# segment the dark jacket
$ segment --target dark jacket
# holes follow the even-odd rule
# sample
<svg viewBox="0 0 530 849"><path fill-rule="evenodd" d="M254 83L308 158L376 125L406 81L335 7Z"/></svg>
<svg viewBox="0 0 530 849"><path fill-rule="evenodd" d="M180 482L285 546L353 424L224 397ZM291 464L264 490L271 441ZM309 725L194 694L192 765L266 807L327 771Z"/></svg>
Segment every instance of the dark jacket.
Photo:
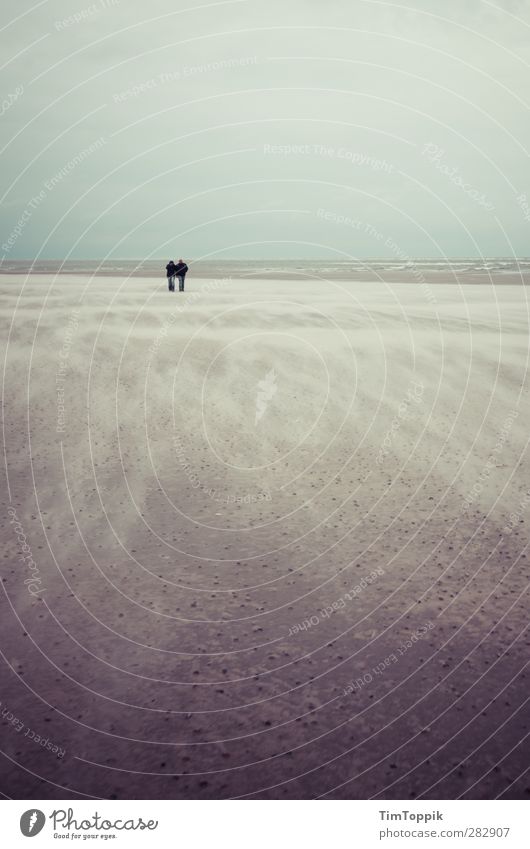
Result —
<svg viewBox="0 0 530 849"><path fill-rule="evenodd" d="M184 263L178 263L176 264L174 274L177 276L184 278L189 269L188 270L188 266Z"/></svg>
<svg viewBox="0 0 530 849"><path fill-rule="evenodd" d="M174 276L176 272L176 267L173 261L171 261L166 267L166 273L168 278Z"/></svg>

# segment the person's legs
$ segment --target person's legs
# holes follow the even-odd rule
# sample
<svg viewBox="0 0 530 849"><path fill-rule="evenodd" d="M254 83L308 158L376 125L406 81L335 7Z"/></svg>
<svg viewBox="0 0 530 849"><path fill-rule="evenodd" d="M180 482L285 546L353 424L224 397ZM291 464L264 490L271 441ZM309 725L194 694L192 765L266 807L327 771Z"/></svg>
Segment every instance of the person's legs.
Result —
<svg viewBox="0 0 530 849"><path fill-rule="evenodd" d="M175 280L174 276L170 276L168 279L168 285L169 291L174 291L175 287Z"/></svg>
<svg viewBox="0 0 530 849"><path fill-rule="evenodd" d="M184 277L180 276L178 277L179 283L179 291L184 291Z"/></svg>

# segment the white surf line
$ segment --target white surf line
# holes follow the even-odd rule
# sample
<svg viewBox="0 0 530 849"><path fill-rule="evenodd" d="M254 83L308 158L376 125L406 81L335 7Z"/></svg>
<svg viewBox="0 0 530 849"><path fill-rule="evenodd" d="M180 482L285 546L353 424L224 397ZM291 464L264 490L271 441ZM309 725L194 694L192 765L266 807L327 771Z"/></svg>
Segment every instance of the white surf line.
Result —
<svg viewBox="0 0 530 849"><path fill-rule="evenodd" d="M0 66L0 70L2 70L12 62L36 45L42 41L50 36L50 32L42 36L35 41L25 47L16 54L8 59L4 64Z"/></svg>

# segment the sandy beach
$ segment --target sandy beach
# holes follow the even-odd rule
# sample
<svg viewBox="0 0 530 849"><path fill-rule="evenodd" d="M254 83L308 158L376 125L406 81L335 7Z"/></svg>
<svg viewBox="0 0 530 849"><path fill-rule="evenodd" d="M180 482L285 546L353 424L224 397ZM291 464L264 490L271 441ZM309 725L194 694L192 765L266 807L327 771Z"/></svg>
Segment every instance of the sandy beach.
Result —
<svg viewBox="0 0 530 849"><path fill-rule="evenodd" d="M12 798L387 799L524 798L529 792L523 741L528 731L527 618L529 491L529 289L512 279L476 273L470 286L427 272L422 283L403 271L385 279L273 280L197 277L191 270L185 294L169 294L164 279L54 275L1 276L4 352L3 399L4 431L1 627L6 674L1 694L4 770Z"/></svg>

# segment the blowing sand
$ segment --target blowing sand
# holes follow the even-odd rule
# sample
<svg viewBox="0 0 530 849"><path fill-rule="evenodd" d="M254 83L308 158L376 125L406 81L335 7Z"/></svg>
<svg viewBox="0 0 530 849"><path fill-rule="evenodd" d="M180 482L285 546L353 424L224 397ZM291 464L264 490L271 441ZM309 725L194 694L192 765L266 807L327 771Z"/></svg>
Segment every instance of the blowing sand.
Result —
<svg viewBox="0 0 530 849"><path fill-rule="evenodd" d="M525 599L530 498L527 450L529 411L529 318L526 287L476 281L467 287L427 278L427 283L188 279L186 294L168 294L164 280L41 276L3 278L2 318L9 330L4 381L5 494L3 498L1 643L11 670L1 689L2 743L10 796L30 798L457 798L519 798L528 793L523 740L527 733Z"/></svg>

